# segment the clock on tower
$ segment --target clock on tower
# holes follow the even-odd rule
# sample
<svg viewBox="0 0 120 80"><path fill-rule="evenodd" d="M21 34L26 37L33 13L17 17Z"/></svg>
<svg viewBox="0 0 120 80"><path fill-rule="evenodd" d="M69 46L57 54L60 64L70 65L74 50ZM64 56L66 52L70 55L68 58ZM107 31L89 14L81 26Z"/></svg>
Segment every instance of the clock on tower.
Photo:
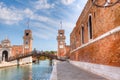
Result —
<svg viewBox="0 0 120 80"><path fill-rule="evenodd" d="M25 40L25 48L28 49L29 49L29 40Z"/></svg>

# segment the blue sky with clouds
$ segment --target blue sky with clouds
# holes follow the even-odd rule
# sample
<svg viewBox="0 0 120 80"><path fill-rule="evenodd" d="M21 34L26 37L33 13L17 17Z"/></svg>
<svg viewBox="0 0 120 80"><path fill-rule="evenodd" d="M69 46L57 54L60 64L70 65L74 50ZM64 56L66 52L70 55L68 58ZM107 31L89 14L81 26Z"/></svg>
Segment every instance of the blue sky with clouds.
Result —
<svg viewBox="0 0 120 80"><path fill-rule="evenodd" d="M33 48L35 48L41 50L57 50L57 43L56 39L57 35L57 32L60 27L60 21L62 21L63 25L63 29L65 29L66 41L67 45L68 44L70 43L69 38L70 38L70 34L75 25L78 18L85 5L87 1L88 0L0 0L0 41L4 39L5 39L6 35L10 40L12 45L18 45L23 44L23 38L24 30L27 29L27 22L29 18L30 22L29 24L31 29L33 33Z"/></svg>

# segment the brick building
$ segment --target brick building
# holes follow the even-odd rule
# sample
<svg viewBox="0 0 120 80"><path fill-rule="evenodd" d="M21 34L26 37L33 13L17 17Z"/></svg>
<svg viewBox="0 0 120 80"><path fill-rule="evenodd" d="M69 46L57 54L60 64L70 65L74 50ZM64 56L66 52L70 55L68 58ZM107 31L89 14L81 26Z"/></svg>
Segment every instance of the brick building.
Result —
<svg viewBox="0 0 120 80"><path fill-rule="evenodd" d="M23 45L11 45L11 44L10 40L6 38L5 40L1 41L0 48L0 61L7 61L9 57L14 56L16 56L21 54L25 55L23 54L27 54L32 51L32 31L30 30L25 30L24 32L23 41Z"/></svg>
<svg viewBox="0 0 120 80"><path fill-rule="evenodd" d="M69 55L70 47L69 45L66 45L65 40L66 36L65 38L65 31L63 29L59 29L61 30L58 30L58 34L57 38L58 44L58 49L57 56L60 57L65 57Z"/></svg>
<svg viewBox="0 0 120 80"><path fill-rule="evenodd" d="M76 23L76 25L70 35L70 47L71 45L70 52L70 59L73 60L87 62L101 64L117 66L120 66L120 4L119 2L116 4L112 6L108 7L100 7L96 5L93 4L93 0L88 0L88 1ZM96 2L96 4L101 4L105 3L105 0L95 0ZM109 1L109 4L111 4L118 0L106 0ZM104 5L108 5L108 3L107 3Z"/></svg>

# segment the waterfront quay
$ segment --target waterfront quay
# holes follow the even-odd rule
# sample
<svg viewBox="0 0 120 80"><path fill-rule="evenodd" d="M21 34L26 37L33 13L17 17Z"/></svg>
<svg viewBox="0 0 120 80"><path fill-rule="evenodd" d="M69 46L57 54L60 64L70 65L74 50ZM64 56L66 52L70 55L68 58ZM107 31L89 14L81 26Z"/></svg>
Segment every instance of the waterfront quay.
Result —
<svg viewBox="0 0 120 80"><path fill-rule="evenodd" d="M119 77L120 72L120 68L118 67L103 65L97 64L93 64L84 62L74 61L69 60L61 62L62 61L56 61L55 59L52 73L50 80L120 80L120 75Z"/></svg>
<svg viewBox="0 0 120 80"><path fill-rule="evenodd" d="M88 71L82 69L73 65L70 63L66 61L62 62L58 61L56 61L54 65L54 68L52 73L51 78L50 80L109 80L105 78L97 75L98 74L94 74Z"/></svg>

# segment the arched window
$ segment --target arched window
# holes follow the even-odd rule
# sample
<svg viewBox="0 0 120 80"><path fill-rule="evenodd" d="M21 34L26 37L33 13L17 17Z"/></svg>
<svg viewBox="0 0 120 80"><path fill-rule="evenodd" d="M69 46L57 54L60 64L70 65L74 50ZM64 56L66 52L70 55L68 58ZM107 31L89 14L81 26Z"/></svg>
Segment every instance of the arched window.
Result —
<svg viewBox="0 0 120 80"><path fill-rule="evenodd" d="M84 27L82 25L81 30L81 43L84 44Z"/></svg>
<svg viewBox="0 0 120 80"><path fill-rule="evenodd" d="M74 33L74 50L76 47L76 35Z"/></svg>
<svg viewBox="0 0 120 80"><path fill-rule="evenodd" d="M92 19L91 15L89 15L88 24L88 38L91 39L92 39Z"/></svg>

